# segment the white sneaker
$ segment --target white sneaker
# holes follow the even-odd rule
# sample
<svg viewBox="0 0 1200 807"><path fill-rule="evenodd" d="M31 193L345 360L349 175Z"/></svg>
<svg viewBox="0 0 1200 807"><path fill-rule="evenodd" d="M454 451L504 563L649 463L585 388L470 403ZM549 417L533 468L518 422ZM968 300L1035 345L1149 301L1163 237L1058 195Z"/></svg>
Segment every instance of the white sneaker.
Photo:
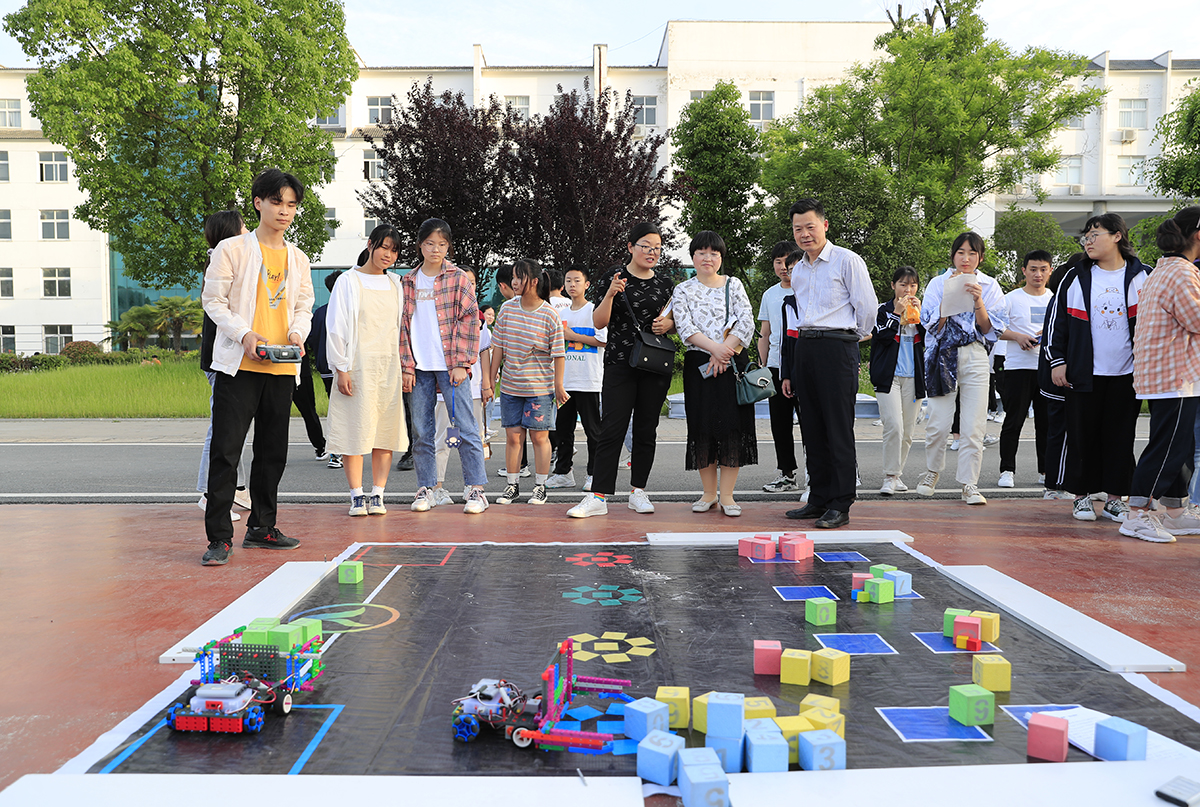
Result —
<svg viewBox="0 0 1200 807"><path fill-rule="evenodd" d="M929 497L933 496L935 491L940 474L936 472L927 471L919 478L915 493L920 496Z"/></svg>
<svg viewBox="0 0 1200 807"><path fill-rule="evenodd" d="M368 516L367 495L359 495L357 496L352 496L352 503L347 515L354 517Z"/></svg>
<svg viewBox="0 0 1200 807"><path fill-rule="evenodd" d="M886 476L879 491L880 495L884 495L889 496L894 495L897 491L897 485L896 487L897 477Z"/></svg>
<svg viewBox="0 0 1200 807"><path fill-rule="evenodd" d="M983 447L990 446L995 444L999 442L999 435L995 434L988 433L984 435L982 442Z"/></svg>
<svg viewBox="0 0 1200 807"><path fill-rule="evenodd" d="M248 489L244 488L242 489L235 489L234 498L234 503L238 506L247 511L251 510L252 503Z"/></svg>
<svg viewBox="0 0 1200 807"><path fill-rule="evenodd" d="M895 487L896 492L906 492L910 489L903 481L901 477L897 476L898 477L894 477Z"/></svg>
<svg viewBox="0 0 1200 807"><path fill-rule="evenodd" d="M527 465L521 467L519 474L520 478L527 478L531 476L531 474ZM506 468L503 464L497 471L497 476L502 477L507 477L507 472Z"/></svg>
<svg viewBox="0 0 1200 807"><path fill-rule="evenodd" d="M809 487L806 487L802 493L799 499L800 503L806 503L808 502L811 490Z"/></svg>
<svg viewBox="0 0 1200 807"><path fill-rule="evenodd" d="M592 490L593 476L591 475L587 475L582 489L585 492L589 492Z"/></svg>
<svg viewBox="0 0 1200 807"><path fill-rule="evenodd" d="M432 497L431 503L433 507L444 505L450 505L455 504L451 495L444 487L436 487L431 491Z"/></svg>
<svg viewBox="0 0 1200 807"><path fill-rule="evenodd" d="M583 498L581 502L567 511L568 516L574 518L585 518L598 515L607 515L607 501L592 495L588 495Z"/></svg>
<svg viewBox="0 0 1200 807"><path fill-rule="evenodd" d="M1119 499L1107 501L1101 511L1101 515L1103 515L1111 520L1119 523L1125 521L1131 511L1127 504ZM1164 519L1163 527L1166 529L1165 518Z"/></svg>
<svg viewBox="0 0 1200 807"><path fill-rule="evenodd" d="M1045 489L1043 495L1043 500L1060 500L1073 499L1074 497L1068 491Z"/></svg>
<svg viewBox="0 0 1200 807"><path fill-rule="evenodd" d="M1090 493L1090 500L1098 502L1103 502L1107 500L1107 494L1103 492Z"/></svg>
<svg viewBox="0 0 1200 807"><path fill-rule="evenodd" d="M1045 483L1046 477L1044 473L1038 473L1038 484L1044 485Z"/></svg>
<svg viewBox="0 0 1200 807"><path fill-rule="evenodd" d="M952 439L949 443L948 450L955 451L959 450L961 443L961 438Z"/></svg>
<svg viewBox="0 0 1200 807"><path fill-rule="evenodd" d="M576 485L572 470L566 474L554 474L548 477L544 487L549 489L574 488Z"/></svg>
<svg viewBox="0 0 1200 807"><path fill-rule="evenodd" d="M787 492L794 491L796 488L795 474L787 474L780 470L776 478L761 487L763 491L772 493Z"/></svg>
<svg viewBox="0 0 1200 807"><path fill-rule="evenodd" d="M416 512L428 512L433 506L433 495L429 488L422 486L417 492L410 509Z"/></svg>
<svg viewBox="0 0 1200 807"><path fill-rule="evenodd" d="M372 495L368 497L368 515L382 515L388 512L383 504L382 495Z"/></svg>
<svg viewBox="0 0 1200 807"><path fill-rule="evenodd" d="M619 461L618 470L622 470L627 471L631 470L631 453L623 449L622 455Z"/></svg>
<svg viewBox="0 0 1200 807"><path fill-rule="evenodd" d="M1121 523L1119 530L1120 534L1146 541L1158 543L1169 543L1177 541L1175 536L1165 530L1158 516L1148 511L1132 511L1125 521Z"/></svg>
<svg viewBox="0 0 1200 807"><path fill-rule="evenodd" d="M1015 488L1014 472L1010 471L1005 471L1000 474L998 482L998 487L1005 488Z"/></svg>
<svg viewBox="0 0 1200 807"><path fill-rule="evenodd" d="M202 495L199 500L198 505L202 511L206 511L207 504L206 503L206 495ZM230 515L231 517L231 521L236 522L241 520L241 516L238 513L231 511Z"/></svg>
<svg viewBox="0 0 1200 807"><path fill-rule="evenodd" d="M964 502L970 505L986 505L988 500L981 494L977 486L969 484L963 484L961 496Z"/></svg>
<svg viewBox="0 0 1200 807"><path fill-rule="evenodd" d="M466 500L463 511L464 513L473 514L479 514L485 511L489 506L486 495L482 489L472 489Z"/></svg>
<svg viewBox="0 0 1200 807"><path fill-rule="evenodd" d="M1161 520L1162 528L1172 535L1200 535L1200 505L1189 503L1178 517L1163 516Z"/></svg>
<svg viewBox="0 0 1200 807"><path fill-rule="evenodd" d="M1092 522L1096 521L1096 516L1092 502L1087 496L1078 497L1074 500L1072 516L1077 520Z"/></svg>
<svg viewBox="0 0 1200 807"><path fill-rule="evenodd" d="M642 489L633 489L629 497L628 504L629 509L635 510L638 514L652 514L655 510L654 506L650 501L646 492Z"/></svg>

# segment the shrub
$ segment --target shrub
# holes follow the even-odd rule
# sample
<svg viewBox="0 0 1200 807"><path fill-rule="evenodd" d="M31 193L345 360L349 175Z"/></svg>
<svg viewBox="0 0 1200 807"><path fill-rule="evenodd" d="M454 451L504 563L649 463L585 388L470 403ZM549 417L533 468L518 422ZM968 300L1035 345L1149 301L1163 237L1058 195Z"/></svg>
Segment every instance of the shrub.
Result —
<svg viewBox="0 0 1200 807"><path fill-rule="evenodd" d="M81 340L71 342L64 346L60 354L71 364L90 364L95 363L103 353L100 347L91 341Z"/></svg>

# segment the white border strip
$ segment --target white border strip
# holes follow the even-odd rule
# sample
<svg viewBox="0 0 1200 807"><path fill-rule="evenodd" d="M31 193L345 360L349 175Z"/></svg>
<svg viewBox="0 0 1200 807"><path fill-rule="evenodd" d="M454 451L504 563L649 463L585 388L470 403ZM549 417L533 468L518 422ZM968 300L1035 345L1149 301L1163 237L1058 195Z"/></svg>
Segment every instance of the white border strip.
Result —
<svg viewBox="0 0 1200 807"><path fill-rule="evenodd" d="M770 535L774 541L785 532L801 532L818 545L880 543L900 543L913 541L912 536L897 530L827 530L805 529L811 521L796 521L796 529L770 532L762 531L720 532L652 532L645 535L650 545L701 545L736 546L739 539L756 535Z"/></svg>

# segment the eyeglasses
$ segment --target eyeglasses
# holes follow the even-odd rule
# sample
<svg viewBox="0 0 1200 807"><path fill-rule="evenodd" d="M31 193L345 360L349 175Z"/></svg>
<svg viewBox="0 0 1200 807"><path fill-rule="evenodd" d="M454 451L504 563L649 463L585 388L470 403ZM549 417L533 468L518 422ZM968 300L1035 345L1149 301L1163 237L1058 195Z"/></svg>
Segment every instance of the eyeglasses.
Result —
<svg viewBox="0 0 1200 807"><path fill-rule="evenodd" d="M450 245L443 243L435 243L431 241L426 241L421 244L422 247L435 252L448 251Z"/></svg>
<svg viewBox="0 0 1200 807"><path fill-rule="evenodd" d="M664 248L658 247L653 247L639 243L635 244L644 254L652 256L658 256L662 254Z"/></svg>
<svg viewBox="0 0 1200 807"><path fill-rule="evenodd" d="M1081 245L1086 247L1087 245L1092 243L1102 234L1110 235L1113 234L1107 231L1102 231L1083 236L1082 236L1077 240Z"/></svg>

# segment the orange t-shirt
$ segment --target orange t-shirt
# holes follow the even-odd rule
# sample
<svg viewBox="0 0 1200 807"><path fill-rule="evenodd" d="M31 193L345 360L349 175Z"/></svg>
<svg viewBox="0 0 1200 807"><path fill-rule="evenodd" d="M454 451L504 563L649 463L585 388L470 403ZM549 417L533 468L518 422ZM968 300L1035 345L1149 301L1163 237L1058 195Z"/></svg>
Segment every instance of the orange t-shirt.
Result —
<svg viewBox="0 0 1200 807"><path fill-rule="evenodd" d="M265 284L261 272L257 284L255 311L251 328L266 338L268 344L288 344L288 306L286 289L280 297L277 307L271 308L270 299L278 293L286 273L288 261L287 247L280 249L269 248L260 243L266 274ZM298 375L300 364L253 361L243 356L239 370L279 375Z"/></svg>

